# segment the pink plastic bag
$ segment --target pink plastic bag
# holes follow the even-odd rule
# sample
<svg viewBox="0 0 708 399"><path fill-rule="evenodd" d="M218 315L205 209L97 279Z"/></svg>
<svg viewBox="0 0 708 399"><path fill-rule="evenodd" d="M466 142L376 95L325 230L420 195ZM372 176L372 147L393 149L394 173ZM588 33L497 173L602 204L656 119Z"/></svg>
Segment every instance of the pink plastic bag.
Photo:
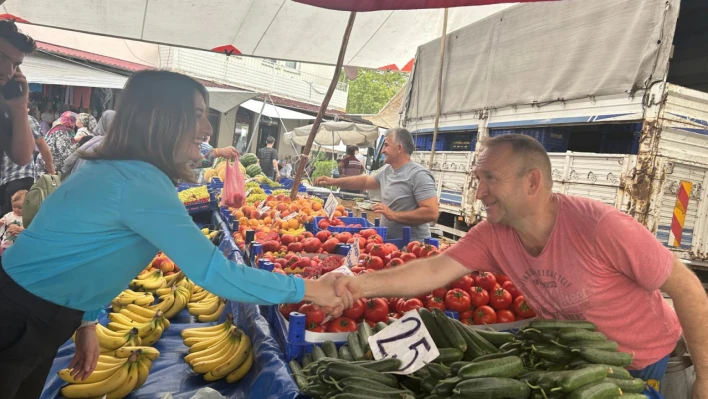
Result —
<svg viewBox="0 0 708 399"><path fill-rule="evenodd" d="M221 204L222 206L239 208L245 204L245 183L244 178L240 171L239 164L239 159L237 155L232 166L231 161L226 160L227 165L225 171L225 179L222 194L222 199Z"/></svg>

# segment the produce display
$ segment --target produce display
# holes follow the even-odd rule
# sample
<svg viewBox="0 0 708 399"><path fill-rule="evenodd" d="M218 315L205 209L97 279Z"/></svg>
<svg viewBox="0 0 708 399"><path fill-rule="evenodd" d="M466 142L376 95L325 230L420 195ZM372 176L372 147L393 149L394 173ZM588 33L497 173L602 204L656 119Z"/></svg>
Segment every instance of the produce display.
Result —
<svg viewBox="0 0 708 399"><path fill-rule="evenodd" d="M200 185L183 190L178 192L178 196L179 198L185 206L200 204L209 202L210 198L210 195L206 186Z"/></svg>
<svg viewBox="0 0 708 399"><path fill-rule="evenodd" d="M348 335L347 343L338 347L330 340L319 346L313 346L311 353L304 354L301 362L294 360L290 362L293 377L303 392L314 398L437 398L545 399L556 398L581 399L623 398L628 399L645 397L640 394L645 388L642 379L633 379L625 368L632 362L633 355L617 351L617 344L596 331L596 325L585 321L535 320L516 333L477 330L447 316L438 309L431 311L420 309L419 314L440 352L436 360L410 375L385 374L401 368L401 361L393 358L373 360L368 341L369 337L387 327L387 323L377 323L373 328L364 323Z"/></svg>

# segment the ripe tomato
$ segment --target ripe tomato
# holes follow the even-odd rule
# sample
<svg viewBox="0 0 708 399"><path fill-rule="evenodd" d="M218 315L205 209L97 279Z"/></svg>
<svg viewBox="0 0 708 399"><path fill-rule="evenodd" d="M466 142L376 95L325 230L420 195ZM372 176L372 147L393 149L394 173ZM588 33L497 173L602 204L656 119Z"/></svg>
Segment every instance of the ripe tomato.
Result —
<svg viewBox="0 0 708 399"><path fill-rule="evenodd" d="M437 248L431 245L427 244L426 244L422 246L418 254L416 255L422 258L425 257L427 257L430 252L437 250Z"/></svg>
<svg viewBox="0 0 708 399"><path fill-rule="evenodd" d="M421 246L421 243L418 241L412 241L407 244L406 250L411 253L413 252L413 248L417 246Z"/></svg>
<svg viewBox="0 0 708 399"><path fill-rule="evenodd" d="M391 257L391 259L397 259L401 258L402 252L398 250L394 251L392 251L390 255Z"/></svg>
<svg viewBox="0 0 708 399"><path fill-rule="evenodd" d="M288 245L288 251L293 252L302 252L304 249L303 243L299 242L293 242L289 244Z"/></svg>
<svg viewBox="0 0 708 399"><path fill-rule="evenodd" d="M368 239L371 236L377 234L375 229L364 229L359 232L360 236L364 238L364 239Z"/></svg>
<svg viewBox="0 0 708 399"><path fill-rule="evenodd" d="M318 232L317 232L315 236L317 238L322 242L326 242L332 235L332 233L328 230L322 230Z"/></svg>
<svg viewBox="0 0 708 399"><path fill-rule="evenodd" d="M375 256L367 255L364 259L364 261L363 266L367 268L375 270L379 270L383 269L384 265L382 258Z"/></svg>
<svg viewBox="0 0 708 399"><path fill-rule="evenodd" d="M463 290L468 293L474 284L474 280L471 275L466 275L456 280L449 284L450 289L451 288L458 288Z"/></svg>
<svg viewBox="0 0 708 399"><path fill-rule="evenodd" d="M535 317L536 315L535 311L529 306L523 296L518 296L513 303L513 309L515 314L520 318L526 319L527 318Z"/></svg>
<svg viewBox="0 0 708 399"><path fill-rule="evenodd" d="M431 294L436 297L443 298L445 298L446 292L447 294L448 289L444 287L443 287L441 288L440 288L433 290Z"/></svg>
<svg viewBox="0 0 708 399"><path fill-rule="evenodd" d="M390 243L387 243L383 244L385 248L388 252L390 254L392 254L399 251L398 247L394 244ZM392 257L393 259L393 256Z"/></svg>
<svg viewBox="0 0 708 399"><path fill-rule="evenodd" d="M392 297L388 299L389 308L389 312L396 312L396 308L398 301L402 298Z"/></svg>
<svg viewBox="0 0 708 399"><path fill-rule="evenodd" d="M448 291L445 297L445 304L448 309L460 312L467 310L470 306L470 295L466 292L458 288Z"/></svg>
<svg viewBox="0 0 708 399"><path fill-rule="evenodd" d="M405 262L401 259L399 258L396 258L392 259L387 263L386 268L389 268L403 265L404 263Z"/></svg>
<svg viewBox="0 0 708 399"><path fill-rule="evenodd" d="M504 310L498 310L497 313L497 322L500 323L506 323L515 322L516 320L514 313L507 309L502 309Z"/></svg>
<svg viewBox="0 0 708 399"><path fill-rule="evenodd" d="M374 256L376 256L383 259L384 258L389 254L388 250L386 249L384 245L380 245L376 244L377 245L373 245L369 251L369 255Z"/></svg>
<svg viewBox="0 0 708 399"><path fill-rule="evenodd" d="M381 298L373 298L375 299L370 299L366 302L366 306L364 311L364 315L365 319L371 321L375 322L384 321L389 312L388 311L389 307L387 302Z"/></svg>
<svg viewBox="0 0 708 399"><path fill-rule="evenodd" d="M429 252L428 251L427 257L433 257L441 254L442 253L438 250L436 249Z"/></svg>
<svg viewBox="0 0 708 399"><path fill-rule="evenodd" d="M296 311L299 309L299 304L282 304L280 305L279 306L279 310L280 312L286 320L289 320L289 316L291 312Z"/></svg>
<svg viewBox="0 0 708 399"><path fill-rule="evenodd" d="M322 242L318 239L314 237L310 238L308 238L303 241L303 245L304 249L307 253L314 253L318 252L322 244Z"/></svg>
<svg viewBox="0 0 708 399"><path fill-rule="evenodd" d="M337 245L341 243L335 238L330 238L323 243L321 247L323 251L331 254L336 253L337 247Z"/></svg>
<svg viewBox="0 0 708 399"><path fill-rule="evenodd" d="M345 243L352 238L353 238L353 235L351 233L347 232L341 232L337 237L340 242L341 243Z"/></svg>
<svg viewBox="0 0 708 399"><path fill-rule="evenodd" d="M352 332L357 330L357 322L347 317L339 317L330 321L327 331L332 333L343 332Z"/></svg>
<svg viewBox="0 0 708 399"><path fill-rule="evenodd" d="M504 282L509 281L509 279L506 275L502 274L495 274L495 276L497 283L503 286Z"/></svg>
<svg viewBox="0 0 708 399"><path fill-rule="evenodd" d="M447 309L444 301L441 297L433 296L428 299L426 304L426 308L430 310L437 308L441 310L441 311L445 311Z"/></svg>
<svg viewBox="0 0 708 399"><path fill-rule="evenodd" d="M343 316L347 317L354 320L358 320L363 317L365 305L365 302L362 298L354 303L351 307L347 309L343 312Z"/></svg>
<svg viewBox="0 0 708 399"><path fill-rule="evenodd" d="M471 305L475 307L486 306L489 302L490 298L489 294L486 290L481 287L477 286L478 287L473 287L470 291Z"/></svg>
<svg viewBox="0 0 708 399"><path fill-rule="evenodd" d="M401 304L400 308L399 313L405 313L412 310L416 310L423 307L423 303L420 299L414 298L406 300Z"/></svg>
<svg viewBox="0 0 708 399"><path fill-rule="evenodd" d="M459 313L459 319L462 320L469 319L473 319L474 315L474 309L470 308L469 310L462 312Z"/></svg>
<svg viewBox="0 0 708 399"><path fill-rule="evenodd" d="M476 277L476 285L481 287L490 292L494 292L495 285L497 284L495 276L491 273L485 272L481 272L479 276Z"/></svg>
<svg viewBox="0 0 708 399"><path fill-rule="evenodd" d="M502 283L502 288L503 288L509 292L512 296L512 298L516 298L521 295L520 291L518 289L511 281L508 280Z"/></svg>
<svg viewBox="0 0 708 399"><path fill-rule="evenodd" d="M496 290L490 298L490 306L496 310L500 310L507 309L512 305L512 297L510 293L504 289L502 288Z"/></svg>
<svg viewBox="0 0 708 399"><path fill-rule="evenodd" d="M310 304L304 304L299 308L298 312L304 314L306 318L306 325L314 324L318 325L322 323L325 318L325 314L323 310L314 306L316 305Z"/></svg>
<svg viewBox="0 0 708 399"><path fill-rule="evenodd" d="M497 321L497 316L495 310L488 306L482 306L475 309L474 319L474 323L478 325L487 324L495 324Z"/></svg>
<svg viewBox="0 0 708 399"><path fill-rule="evenodd" d="M367 240L369 242L371 242L379 244L383 244L383 239L380 235L376 234L372 234Z"/></svg>
<svg viewBox="0 0 708 399"><path fill-rule="evenodd" d="M307 331L322 333L327 332L328 325L326 324L321 325L317 325L313 323L313 324L307 326Z"/></svg>
<svg viewBox="0 0 708 399"><path fill-rule="evenodd" d="M402 253L400 258L405 262L408 262L417 259L417 257L412 253L404 252L406 253Z"/></svg>

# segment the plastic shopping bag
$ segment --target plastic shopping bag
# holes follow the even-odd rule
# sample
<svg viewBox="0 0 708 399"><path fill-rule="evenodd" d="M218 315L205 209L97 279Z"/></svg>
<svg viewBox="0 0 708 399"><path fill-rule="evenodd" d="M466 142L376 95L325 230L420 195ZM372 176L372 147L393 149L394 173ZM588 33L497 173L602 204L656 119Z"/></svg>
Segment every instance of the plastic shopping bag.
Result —
<svg viewBox="0 0 708 399"><path fill-rule="evenodd" d="M245 201L245 183L243 175L241 173L239 166L239 160L237 156L233 163L227 160L226 165L224 186L223 188L221 205L227 207L234 207L238 208L244 205Z"/></svg>

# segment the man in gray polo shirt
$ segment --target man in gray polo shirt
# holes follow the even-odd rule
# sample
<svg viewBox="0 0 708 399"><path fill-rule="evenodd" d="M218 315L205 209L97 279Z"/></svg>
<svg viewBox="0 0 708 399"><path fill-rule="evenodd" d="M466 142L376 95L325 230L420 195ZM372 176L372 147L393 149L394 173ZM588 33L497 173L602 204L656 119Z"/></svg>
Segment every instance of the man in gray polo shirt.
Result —
<svg viewBox="0 0 708 399"><path fill-rule="evenodd" d="M435 181L431 173L420 165L411 161L411 155L415 149L412 136L407 130L400 128L390 130L387 134L382 151L386 158L386 164L375 177L366 175L340 178L321 177L316 180L316 185L329 186L337 186L344 189L352 190L381 189L382 202L374 206L373 210L383 215L382 226L388 227L387 238L401 238L403 226L410 226L412 231L412 239L421 241L425 238L430 237L429 223L437 221L439 212Z"/></svg>

